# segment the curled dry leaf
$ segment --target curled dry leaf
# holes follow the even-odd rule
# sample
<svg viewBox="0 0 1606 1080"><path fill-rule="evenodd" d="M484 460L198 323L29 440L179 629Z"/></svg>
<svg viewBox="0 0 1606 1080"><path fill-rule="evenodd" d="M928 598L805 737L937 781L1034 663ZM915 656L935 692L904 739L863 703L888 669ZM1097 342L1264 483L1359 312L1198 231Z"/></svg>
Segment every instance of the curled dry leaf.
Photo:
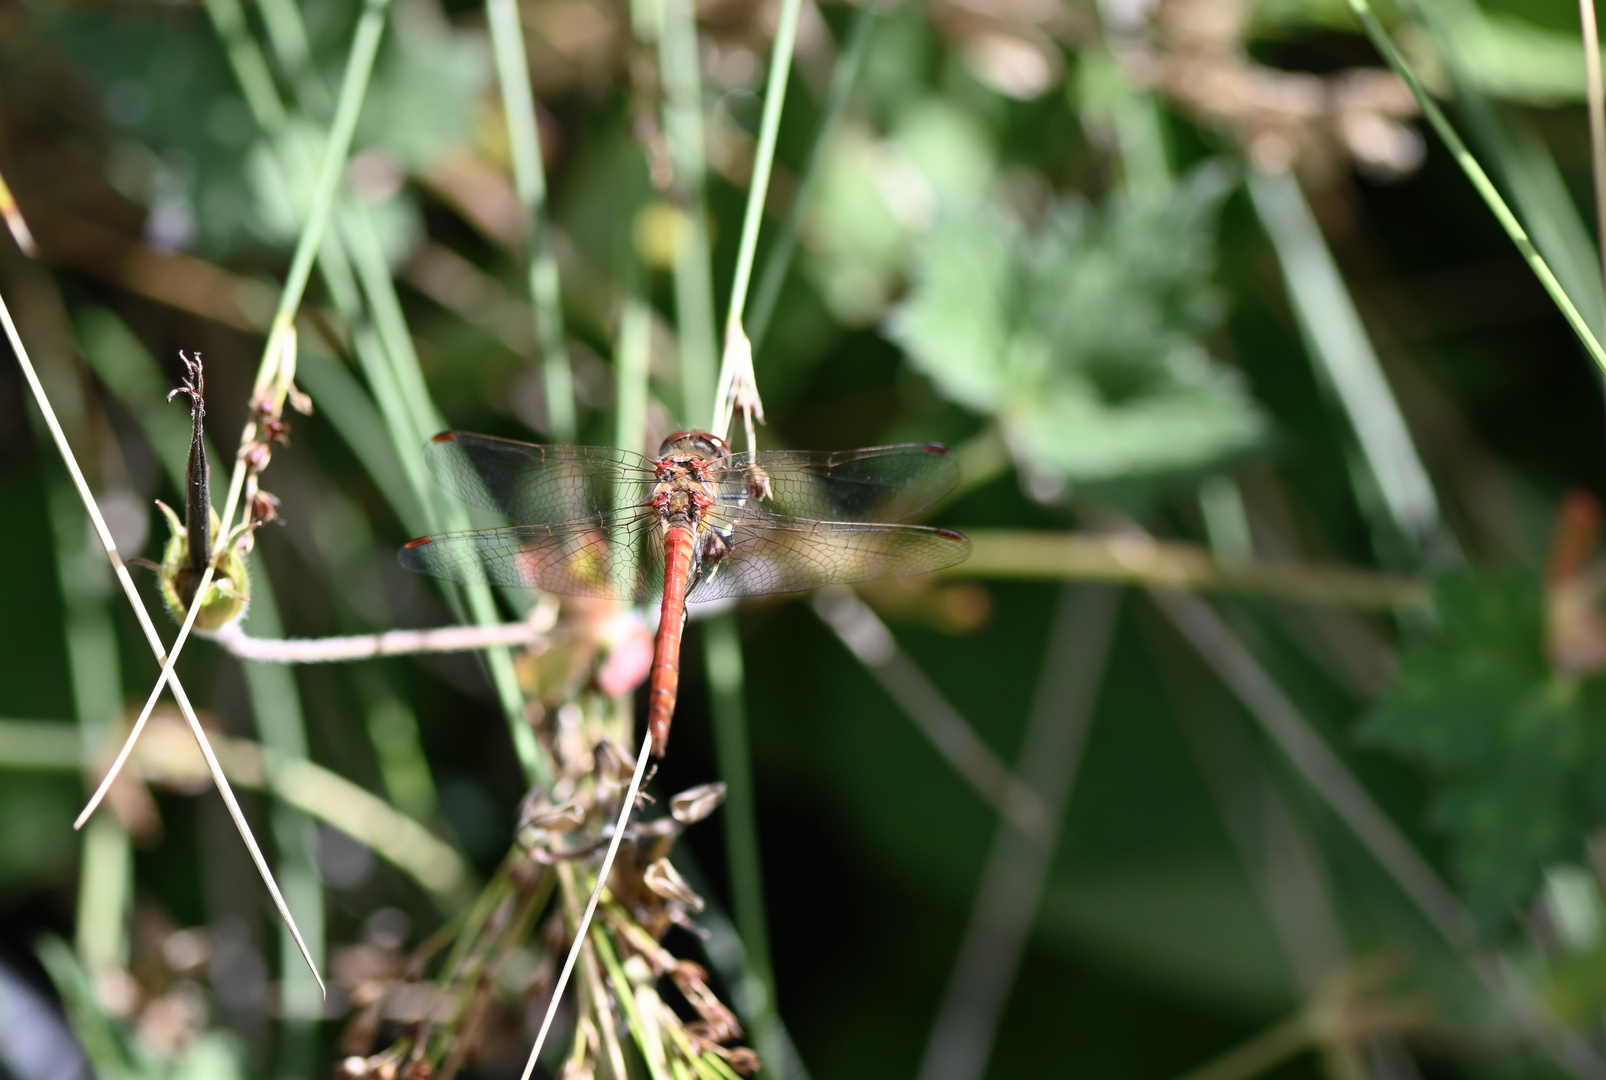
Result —
<svg viewBox="0 0 1606 1080"><path fill-rule="evenodd" d="M660 858L649 865L643 875L643 879L648 888L660 896L683 903L695 913L702 911L705 906L703 899L686 883L684 879L666 858Z"/></svg>
<svg viewBox="0 0 1606 1080"><path fill-rule="evenodd" d="M675 820L687 825L696 823L710 816L726 798L727 787L722 781L693 787L676 795L670 800L670 811Z"/></svg>

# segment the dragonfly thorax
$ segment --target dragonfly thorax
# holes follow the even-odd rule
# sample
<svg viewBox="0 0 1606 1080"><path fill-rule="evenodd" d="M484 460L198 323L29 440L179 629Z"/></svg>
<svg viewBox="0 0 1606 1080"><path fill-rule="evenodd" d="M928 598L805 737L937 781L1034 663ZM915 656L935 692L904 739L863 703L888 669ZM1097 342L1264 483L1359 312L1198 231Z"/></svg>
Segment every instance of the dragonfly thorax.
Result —
<svg viewBox="0 0 1606 1080"><path fill-rule="evenodd" d="M728 450L723 441L708 433L692 431L677 433L666 440L654 465L656 476L650 502L662 528L683 527L699 532L709 511L719 505L718 493L711 478L716 462L728 456Z"/></svg>

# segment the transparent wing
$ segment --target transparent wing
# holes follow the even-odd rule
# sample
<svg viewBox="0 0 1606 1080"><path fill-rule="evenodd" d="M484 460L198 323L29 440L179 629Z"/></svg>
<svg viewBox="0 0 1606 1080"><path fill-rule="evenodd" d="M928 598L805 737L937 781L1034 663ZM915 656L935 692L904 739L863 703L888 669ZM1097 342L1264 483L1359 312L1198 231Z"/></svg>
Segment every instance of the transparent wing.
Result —
<svg viewBox="0 0 1606 1080"><path fill-rule="evenodd" d="M649 461L637 454L605 447L539 445L456 431L439 434L425 447L425 461L440 484L472 506L500 513L516 523L574 522L644 504L649 494L654 473Z"/></svg>
<svg viewBox="0 0 1606 1080"><path fill-rule="evenodd" d="M442 534L414 540L400 550L399 560L406 569L464 583L538 589L561 595L598 597L637 601L649 600L661 594L663 577L663 550L655 517L633 510L599 514L587 519L553 524L529 525Z"/></svg>
<svg viewBox="0 0 1606 1080"><path fill-rule="evenodd" d="M729 549L718 561L705 565L703 576L688 595L688 600L703 601L722 598L806 591L830 584L839 584L928 573L963 561L971 551L970 540L951 530L916 526L809 520L769 514L761 510L749 509L728 515Z"/></svg>
<svg viewBox="0 0 1606 1080"><path fill-rule="evenodd" d="M761 481L767 478L769 495L760 505L775 515L819 520L858 522L895 522L912 517L950 493L959 481L959 465L944 446L934 443L914 443L836 452L759 452L734 455L721 464L718 483L722 501L738 505L763 489Z"/></svg>

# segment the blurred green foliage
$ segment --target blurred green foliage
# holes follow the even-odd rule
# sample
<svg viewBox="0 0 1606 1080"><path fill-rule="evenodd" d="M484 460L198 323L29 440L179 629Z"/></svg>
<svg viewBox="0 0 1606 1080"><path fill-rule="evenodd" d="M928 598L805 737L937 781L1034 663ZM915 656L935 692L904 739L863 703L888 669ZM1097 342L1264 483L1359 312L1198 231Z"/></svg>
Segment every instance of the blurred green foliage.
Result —
<svg viewBox="0 0 1606 1080"><path fill-rule="evenodd" d="M1260 123L1289 140L1313 208L1364 318L1456 536L1480 568L1436 579L1431 613L1365 614L1240 598L1220 604L1232 632L1409 843L1443 866L1497 961L1521 973L1583 1042L1601 1044L1600 936L1559 934L1555 880L1582 880L1583 910L1604 906L1583 866L1606 812L1606 681L1552 670L1536 561L1561 492L1604 485L1598 379L1454 167L1432 147L1421 171L1382 182L1352 172L1354 140L1400 119L1384 112L1331 113L1344 72L1377 64L1340 2L1158 5L1149 26L1106 33L1093 6L902 5L882 16L856 93L820 163L820 186L756 372L771 418L760 445L826 448L941 437L977 469L935 520L968 529L1066 533L1119 507L1157 536L1260 558L1379 563L1364 525L1378 504L1356 464L1355 428L1303 359L1275 256L1239 187ZM1391 993L1420 995L1439 1008L1438 1027L1352 1041L1377 1061L1410 1048L1428 1075L1551 1075L1511 1001L1493 996L1271 743L1246 707L1136 589L1123 604L1083 759L985 1075L1155 1077L1182 1073L1305 1006L1380 949L1405 957ZM59 400L97 489L129 508L120 537L150 536L152 499L176 496L159 463L182 455L186 424L161 398L179 347L207 354L213 443L229 451L245 412L265 282L278 280L308 199L252 116L205 13L193 7L44 7L12 12L0 45L0 168L39 228L45 263L0 254L0 285L46 375L85 391ZM915 1075L987 866L998 818L803 604L760 601L740 613L778 1003L803 1059L819 1077ZM706 222L721 288L734 257L770 27L738 5L699 5L710 205L682 215L668 188L655 59L621 7L580 2L524 4L571 345L586 441L610 438L620 298L639 295L651 306L651 423L665 431L706 412L681 405L665 235ZM410 0L395 9L361 118L341 211L371 217L436 406L453 426L533 439L544 415L500 108L479 7ZM154 1054L61 939L74 933L76 778L0 763L0 963L30 969L36 952L102 1072L137 1077L312 1075L340 1056L338 1026L269 1022L286 972L256 881L211 799L156 790L160 827L134 853L133 974L163 971L207 1003L178 1051ZM356 342L375 331L371 306L347 322L315 285L302 326L302 383L316 402L266 476L284 511L252 557L293 637L450 623L452 606L394 562L422 514ZM298 670L310 757L420 818L488 873L511 841L524 786L482 666L462 656ZM1555 176L1560 197L1589 201L1578 40L1569 3L1433 4L1391 12L1403 48L1443 90L1448 57L1492 103L1471 128L1497 174ZM865 590L909 658L1002 761L1014 761L1041 680L1058 581L948 582L908 592ZM0 719L74 716L54 553L33 527L2 529ZM351 964L442 926L439 901L395 869L310 827L271 835L272 858L316 867L331 948ZM809 154L822 91L854 10L828 3L810 15L790 93L759 264ZM317 154L359 5L308 5L312 69L270 72L291 113L287 148ZM0 519L38 522L61 467L33 436L11 367L0 379ZM1226 117L1121 66L1140 45L1151 65L1215 61L1252 91L1232 101L1318 103L1287 131L1252 109ZM674 752L654 790L669 793L715 777L699 632L692 624ZM259 737L245 677L234 659L196 641L180 668L199 705L232 737ZM718 905L731 900L718 817L686 839ZM154 667L119 597L113 611L129 695L142 698ZM212 937L212 958L175 974L151 959L178 926ZM1590 251L1572 206L1552 222L1556 246ZM72 223L115 232L117 243L74 248ZM1273 1075L1319 1076L1323 1059L1309 1054ZM247 30L267 48L266 13L253 6ZM272 802L251 802L265 839Z"/></svg>
<svg viewBox="0 0 1606 1080"><path fill-rule="evenodd" d="M891 335L946 397L997 420L1023 460L1074 483L1135 484L1204 473L1257 446L1265 422L1233 374L1211 361L1200 336L1220 322L1220 298L1212 288L1216 211L1229 186L1220 168L1201 167L1163 203L1117 206L1100 215L1076 201L1055 207L1035 226L1014 219L1001 207L985 207L938 221L916 257L916 284L907 302L892 315Z"/></svg>
<svg viewBox="0 0 1606 1080"><path fill-rule="evenodd" d="M1449 841L1451 856L1468 902L1486 928L1495 929L1536 892L1546 865L1586 861L1586 841L1606 812L1606 677L1566 677L1553 670L1545 654L1544 609L1539 582L1530 574L1513 573L1501 578L1456 573L1435 582L1433 625L1408 636L1400 652L1398 677L1362 730L1367 738L1424 765L1435 778L1433 817Z"/></svg>

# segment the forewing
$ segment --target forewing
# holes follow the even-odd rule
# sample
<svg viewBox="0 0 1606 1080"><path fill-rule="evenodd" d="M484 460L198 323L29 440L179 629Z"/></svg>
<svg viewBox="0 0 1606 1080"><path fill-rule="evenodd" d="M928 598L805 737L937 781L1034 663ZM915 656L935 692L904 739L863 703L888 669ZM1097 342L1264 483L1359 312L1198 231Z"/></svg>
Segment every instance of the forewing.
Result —
<svg viewBox="0 0 1606 1080"><path fill-rule="evenodd" d="M732 515L729 549L717 563L709 566L687 599L700 600L806 591L825 586L932 572L962 562L971 552L970 540L952 530L915 526L808 520L751 511Z"/></svg>
<svg viewBox="0 0 1606 1080"><path fill-rule="evenodd" d="M606 447L554 446L527 443L464 432L446 432L435 437L425 448L425 459L436 480L470 505L502 514L517 524L568 523L638 506L647 500L653 475L651 464L642 456Z"/></svg>
<svg viewBox="0 0 1606 1080"><path fill-rule="evenodd" d="M932 443L914 443L836 452L761 452L734 455L724 463L719 485L723 501L740 504L762 488L762 480L767 479L770 496L758 505L776 515L807 519L856 522L895 522L913 517L952 491L959 481L958 463L943 445Z"/></svg>
<svg viewBox="0 0 1606 1080"><path fill-rule="evenodd" d="M663 552L655 519L637 512L622 512L558 524L530 525L442 534L414 540L399 551L400 563L407 569L463 583L538 589L560 595L601 597L635 601L652 599L662 591Z"/></svg>

